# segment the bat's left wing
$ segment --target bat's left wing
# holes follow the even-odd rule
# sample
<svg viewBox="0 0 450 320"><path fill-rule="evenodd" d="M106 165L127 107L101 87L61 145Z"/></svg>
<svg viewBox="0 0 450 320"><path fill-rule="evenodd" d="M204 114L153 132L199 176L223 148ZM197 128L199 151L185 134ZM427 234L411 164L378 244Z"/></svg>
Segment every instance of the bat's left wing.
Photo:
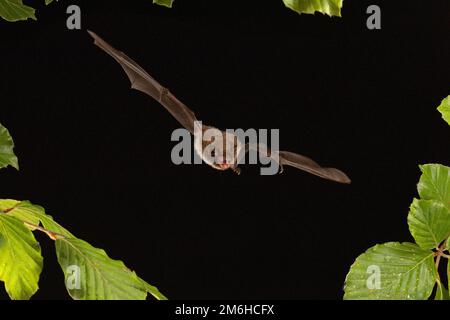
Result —
<svg viewBox="0 0 450 320"><path fill-rule="evenodd" d="M122 52L117 50L96 34L94 32L88 31L90 35L94 38L95 44L115 59L121 66L127 75L133 88L147 94L162 104L172 115L182 125L194 135L194 124L196 118L193 112L173 95L166 88L162 86L132 59Z"/></svg>
<svg viewBox="0 0 450 320"><path fill-rule="evenodd" d="M340 170L334 168L324 167L321 166L310 158L295 153L284 151L278 151L278 164L280 165L281 173L283 170L283 165L291 166L322 178L345 184L350 184L351 182L350 178L346 174ZM265 156L268 156L276 160L275 152L270 150L266 145L259 143L261 144L246 144L246 151L248 152L252 150L262 154Z"/></svg>

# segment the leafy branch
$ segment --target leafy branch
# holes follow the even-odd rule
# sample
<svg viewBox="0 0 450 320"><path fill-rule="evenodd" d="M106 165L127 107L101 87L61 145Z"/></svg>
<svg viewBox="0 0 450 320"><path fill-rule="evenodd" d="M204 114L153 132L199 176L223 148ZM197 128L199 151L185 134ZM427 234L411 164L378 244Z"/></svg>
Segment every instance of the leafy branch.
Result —
<svg viewBox="0 0 450 320"><path fill-rule="evenodd" d="M316 12L320 12L327 15L332 16L341 16L341 9L343 4L343 0L283 0L284 4L289 8L299 13L312 14ZM153 3L164 6L170 8L172 7L174 0L153 0Z"/></svg>
<svg viewBox="0 0 450 320"><path fill-rule="evenodd" d="M444 300L449 300L448 289L440 278L439 272L443 257L447 265L446 270L448 276L450 271L450 265L447 261L450 257L450 167L438 164L429 164L420 166L422 173L418 186L419 199L413 199L407 219L410 231L416 243L400 243L392 242L374 246L358 257L351 267L346 279L344 299L409 299L413 300L428 299L436 286L435 299ZM438 109L449 124L449 111L450 95L442 103Z"/></svg>
<svg viewBox="0 0 450 320"><path fill-rule="evenodd" d="M122 261L111 259L104 250L93 247L87 242L76 237L58 223L40 207L27 201L5 200L0 200L0 281L4 281L6 290L11 299L23 300L29 299L37 292L39 279L43 268L43 259L40 246L33 234L34 231L44 232L55 244L57 258L65 277L65 283L69 294L73 299L88 300L109 300L113 299L122 300L128 299L145 300L148 294L159 300L167 299L158 289L138 277L136 273L127 268ZM14 143L7 129L0 124L0 169L9 166L18 167L17 157L13 153Z"/></svg>
<svg viewBox="0 0 450 320"><path fill-rule="evenodd" d="M284 4L289 8L299 13L312 14L319 12L331 16L341 16L341 9L343 4L343 0L283 0ZM23 4L23 0L0 0L0 16L7 21L12 22L21 21L31 19L36 20L35 9L32 7ZM174 0L153 0L153 3L170 8L172 7ZM48 5L54 1L52 0L45 0L45 4Z"/></svg>

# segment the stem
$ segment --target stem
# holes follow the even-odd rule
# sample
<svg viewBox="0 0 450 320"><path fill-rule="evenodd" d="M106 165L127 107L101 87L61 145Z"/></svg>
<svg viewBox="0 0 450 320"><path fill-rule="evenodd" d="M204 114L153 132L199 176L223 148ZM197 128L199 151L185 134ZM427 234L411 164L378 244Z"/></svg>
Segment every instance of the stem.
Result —
<svg viewBox="0 0 450 320"><path fill-rule="evenodd" d="M27 226L42 232L46 234L51 239L55 241L58 239L65 238L65 236L51 231L37 225L24 221L22 222Z"/></svg>
<svg viewBox="0 0 450 320"><path fill-rule="evenodd" d="M439 265L441 257L440 253L439 255L438 253L436 259L435 263L436 269L439 270Z"/></svg>
<svg viewBox="0 0 450 320"><path fill-rule="evenodd" d="M445 249L446 243L446 241L443 241L437 249L436 253L436 258L435 265L437 270L439 270L439 264L442 256L446 257L448 259L450 256L443 253L443 252L446 248Z"/></svg>

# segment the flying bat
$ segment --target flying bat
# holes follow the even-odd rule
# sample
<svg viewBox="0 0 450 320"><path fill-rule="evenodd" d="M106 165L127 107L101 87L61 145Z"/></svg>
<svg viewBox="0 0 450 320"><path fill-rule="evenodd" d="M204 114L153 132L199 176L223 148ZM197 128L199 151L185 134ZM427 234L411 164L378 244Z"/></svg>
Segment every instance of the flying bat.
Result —
<svg viewBox="0 0 450 320"><path fill-rule="evenodd" d="M348 184L352 182L345 173L337 169L322 167L314 161L309 158L295 153L284 151L276 151L270 150L265 144L243 144L234 134L220 130L211 126L203 125L199 128L197 119L193 111L180 101L166 88L161 85L134 61L122 52L117 50L93 32L88 31L93 38L95 44L111 56L118 62L125 72L130 80L132 89L138 90L148 95L159 102L176 120L194 136L194 149L203 161L215 169L220 170L226 170L230 169L239 174L240 170L238 167L240 157L247 152L254 151L277 160L280 170L280 174L283 170L283 165L291 166L317 176L340 183ZM207 131L215 136L220 136L222 139L205 139L203 134ZM205 152L206 149L213 150L213 152Z"/></svg>

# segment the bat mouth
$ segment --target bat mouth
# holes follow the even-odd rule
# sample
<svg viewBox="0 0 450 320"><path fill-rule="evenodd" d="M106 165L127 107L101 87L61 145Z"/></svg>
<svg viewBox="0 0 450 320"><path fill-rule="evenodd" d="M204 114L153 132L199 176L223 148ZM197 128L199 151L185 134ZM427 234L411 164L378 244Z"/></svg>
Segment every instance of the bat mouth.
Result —
<svg viewBox="0 0 450 320"><path fill-rule="evenodd" d="M218 163L217 165L221 170L225 170L230 168L231 166L231 164L225 163Z"/></svg>

